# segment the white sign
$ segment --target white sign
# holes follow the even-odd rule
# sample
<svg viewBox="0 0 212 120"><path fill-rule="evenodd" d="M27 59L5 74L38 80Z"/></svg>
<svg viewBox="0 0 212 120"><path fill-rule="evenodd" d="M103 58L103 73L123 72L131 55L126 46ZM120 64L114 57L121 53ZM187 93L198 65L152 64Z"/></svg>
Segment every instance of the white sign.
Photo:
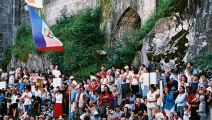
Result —
<svg viewBox="0 0 212 120"><path fill-rule="evenodd" d="M6 82L0 82L0 89L5 89L7 86Z"/></svg>
<svg viewBox="0 0 212 120"><path fill-rule="evenodd" d="M157 76L156 72L151 72L150 75L150 85L153 84L157 84Z"/></svg>
<svg viewBox="0 0 212 120"><path fill-rule="evenodd" d="M144 73L142 74L143 82L144 85L149 86L152 84L157 84L157 76L156 72L153 72L149 73Z"/></svg>
<svg viewBox="0 0 212 120"><path fill-rule="evenodd" d="M149 84L149 73L143 73L143 84L147 86L149 86L150 82Z"/></svg>
<svg viewBox="0 0 212 120"><path fill-rule="evenodd" d="M53 78L53 87L61 87L62 85L62 79L60 78Z"/></svg>

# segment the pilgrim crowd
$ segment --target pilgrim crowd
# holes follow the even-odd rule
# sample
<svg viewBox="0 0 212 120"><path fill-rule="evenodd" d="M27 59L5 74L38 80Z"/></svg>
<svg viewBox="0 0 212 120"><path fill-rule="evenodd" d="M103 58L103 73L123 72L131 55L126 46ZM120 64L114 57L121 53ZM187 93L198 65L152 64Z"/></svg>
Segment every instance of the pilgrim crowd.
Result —
<svg viewBox="0 0 212 120"><path fill-rule="evenodd" d="M0 119L15 119L28 120L32 119L47 120L57 119L82 120L212 120L212 81L203 71L193 67L191 63L187 63L184 68L180 68L179 65L175 65L172 69L162 70L164 69L157 69L154 71L157 75L155 84L144 84L148 81L143 75L151 71L143 64L137 69L133 67L125 66L121 69L118 69L114 66L107 68L101 65L99 72L95 73L91 73L90 78L83 80L76 80L74 76L66 76L62 75L58 67L53 65L47 69L43 70L38 69L34 70L29 70L25 67L11 68L8 72L4 70L0 71L0 83L6 83L6 88L0 88ZM61 78L62 82L62 85L54 86L54 82L55 78Z"/></svg>

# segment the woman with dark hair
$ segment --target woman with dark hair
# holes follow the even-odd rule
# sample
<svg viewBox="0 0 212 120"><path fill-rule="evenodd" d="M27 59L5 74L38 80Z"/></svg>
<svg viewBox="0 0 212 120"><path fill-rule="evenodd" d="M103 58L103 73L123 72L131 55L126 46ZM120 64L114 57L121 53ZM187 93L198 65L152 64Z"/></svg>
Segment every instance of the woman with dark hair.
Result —
<svg viewBox="0 0 212 120"><path fill-rule="evenodd" d="M189 108L190 112L191 110L191 120L195 120L193 119L198 120L200 119L196 111L197 110L199 109L199 103L200 105L199 96L201 95L198 95L199 93L196 94L191 91L191 87L189 86L185 89L187 89L188 96L187 100L190 107ZM200 90L195 91L197 92Z"/></svg>
<svg viewBox="0 0 212 120"><path fill-rule="evenodd" d="M107 106L111 106L113 101L114 97L112 93L107 85L105 85L104 87L104 91L100 94L99 100L100 98L99 105L101 106L101 110L102 112L103 118L106 118L106 111L105 110Z"/></svg>
<svg viewBox="0 0 212 120"><path fill-rule="evenodd" d="M146 104L147 108L148 118L151 118L154 113L155 113L157 100L156 95L158 93L154 92L156 91L156 87L153 86L153 84L150 88L150 90L147 94L147 106Z"/></svg>
<svg viewBox="0 0 212 120"><path fill-rule="evenodd" d="M58 90L55 95L56 101L55 100L54 110L54 114L55 118L58 118L63 115L63 114L62 110L63 112L62 105L63 99L63 95L60 90Z"/></svg>
<svg viewBox="0 0 212 120"><path fill-rule="evenodd" d="M121 118L129 119L131 115L130 114L128 108L129 107L124 107L123 110L124 112L121 116Z"/></svg>
<svg viewBox="0 0 212 120"><path fill-rule="evenodd" d="M184 86L185 88L190 85L189 84L188 82L187 84L187 77L184 75L182 75L180 76L181 80L179 83L178 88L179 91L180 86Z"/></svg>
<svg viewBox="0 0 212 120"><path fill-rule="evenodd" d="M135 110L133 110L131 111L131 115L129 119L130 120L138 120L138 117L136 113L135 115Z"/></svg>
<svg viewBox="0 0 212 120"><path fill-rule="evenodd" d="M16 90L12 90L11 102L12 106L13 116L15 119L17 116L18 101L19 103L18 99L17 92Z"/></svg>
<svg viewBox="0 0 212 120"><path fill-rule="evenodd" d="M175 103L174 96L172 92L171 93L168 87L166 87L165 90L165 95L163 96L164 106L165 111L166 115L170 118L170 116L169 116L171 112L175 112L174 111L175 106L174 108Z"/></svg>
<svg viewBox="0 0 212 120"><path fill-rule="evenodd" d="M176 99L175 102L177 105L177 112L181 113L180 114L180 118L183 118L184 113L183 108L186 104L187 102L187 93L185 91L185 87L184 86L180 86L179 90L179 94Z"/></svg>
<svg viewBox="0 0 212 120"><path fill-rule="evenodd" d="M133 68L132 72L133 72L131 81L130 82L130 87L134 95L135 94L139 92L139 78L137 69Z"/></svg>

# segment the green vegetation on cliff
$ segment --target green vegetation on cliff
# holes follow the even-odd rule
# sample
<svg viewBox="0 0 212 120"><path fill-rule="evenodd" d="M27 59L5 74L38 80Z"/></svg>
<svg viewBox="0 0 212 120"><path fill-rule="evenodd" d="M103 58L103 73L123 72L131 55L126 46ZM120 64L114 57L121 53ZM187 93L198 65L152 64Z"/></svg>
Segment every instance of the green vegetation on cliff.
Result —
<svg viewBox="0 0 212 120"><path fill-rule="evenodd" d="M79 78L85 78L90 75L90 72L97 72L98 68L104 60L106 56L101 56L97 54L96 50L102 50L105 43L104 40L104 34L100 29L99 27L101 22L101 14L100 9L92 10L94 9L87 9L87 10L79 12L77 15L69 17L64 17L60 18L60 19L56 25L52 26L52 32L62 41L64 45L63 47L65 52L63 53L53 52L49 52L49 57L51 58L52 62L58 65L59 65L60 69L66 74L70 74L74 75Z"/></svg>
<svg viewBox="0 0 212 120"><path fill-rule="evenodd" d="M142 42L145 37L150 33L157 21L159 21L160 18L168 16L171 13L176 2L176 0L160 0L158 4L157 10L154 12L146 22L139 30L130 32L125 35L124 36L122 40L123 44L117 49L110 51L110 53L112 57L109 61L108 64L108 66L115 65L120 68L127 64L130 64L134 58L135 55L137 51L140 51L142 47Z"/></svg>
<svg viewBox="0 0 212 120"><path fill-rule="evenodd" d="M176 0L161 0L158 7L156 12L152 15L143 27L136 31L127 33L123 39L123 43L118 47L120 48L113 51L106 47L105 37L105 33L100 30L100 25L104 17L110 16L111 15L106 15L107 11L104 11L111 6L110 0L105 1L107 2L102 3L101 9L88 9L84 10L73 16L68 15L65 7L63 11L62 9L61 15L56 24L51 27L52 32L62 41L64 45L63 47L65 52L61 53L53 51L44 53L49 55L50 60L55 64L59 66L63 73L67 75L73 75L77 78L85 79L89 76L91 72L95 74L101 65L111 66L114 65L120 68L127 64L131 63L135 53L141 49L142 43L143 38L146 37L153 27L158 20L163 17L169 15ZM4 69L8 63L9 63L12 53L17 60L26 61L29 53L38 53L35 48L32 38L31 29L29 25L21 25L18 31L17 37L17 41L15 45L8 48L8 52L5 52L4 65ZM105 50L111 55L99 55L96 50Z"/></svg>
<svg viewBox="0 0 212 120"><path fill-rule="evenodd" d="M198 56L191 60L193 61L191 61L195 66L196 67L200 67L198 68L206 71L211 70L212 70L212 62L210 62L212 59L212 52L207 52L205 53L204 53Z"/></svg>

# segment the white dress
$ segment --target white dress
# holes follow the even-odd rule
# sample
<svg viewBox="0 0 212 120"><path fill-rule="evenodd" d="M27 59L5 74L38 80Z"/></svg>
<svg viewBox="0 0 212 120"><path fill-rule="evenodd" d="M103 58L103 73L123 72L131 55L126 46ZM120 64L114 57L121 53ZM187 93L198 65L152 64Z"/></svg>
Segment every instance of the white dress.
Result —
<svg viewBox="0 0 212 120"><path fill-rule="evenodd" d="M9 74L9 84L14 84L15 77L14 74L15 76L15 71L10 71Z"/></svg>

